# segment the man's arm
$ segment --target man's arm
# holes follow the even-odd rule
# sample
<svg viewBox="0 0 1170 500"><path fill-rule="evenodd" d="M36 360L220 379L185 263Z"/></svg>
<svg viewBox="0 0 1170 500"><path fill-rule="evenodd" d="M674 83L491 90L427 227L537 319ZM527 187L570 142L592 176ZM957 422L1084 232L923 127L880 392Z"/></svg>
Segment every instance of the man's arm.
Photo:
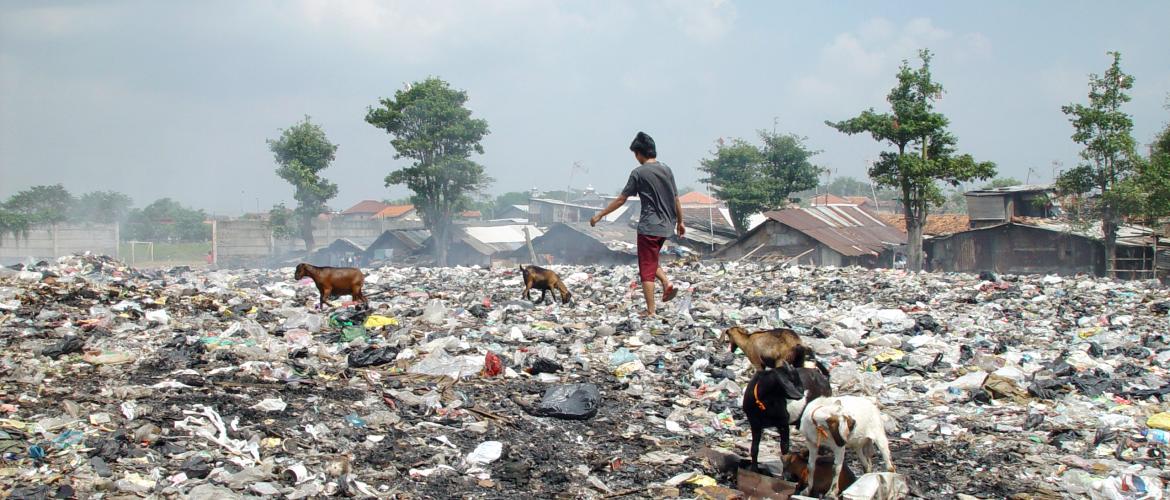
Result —
<svg viewBox="0 0 1170 500"><path fill-rule="evenodd" d="M620 195L600 212L594 215L590 220L590 225L594 226L603 218L625 204L628 199L628 195Z"/></svg>
<svg viewBox="0 0 1170 500"><path fill-rule="evenodd" d="M680 201L678 196L676 195L674 202L677 218L677 232L680 237L685 235L685 229L683 219L683 213Z"/></svg>

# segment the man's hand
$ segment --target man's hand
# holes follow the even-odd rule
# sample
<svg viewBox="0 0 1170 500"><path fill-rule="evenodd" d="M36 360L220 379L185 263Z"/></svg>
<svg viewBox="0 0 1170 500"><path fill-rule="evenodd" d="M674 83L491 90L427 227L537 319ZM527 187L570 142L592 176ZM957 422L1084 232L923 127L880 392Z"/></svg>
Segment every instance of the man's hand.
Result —
<svg viewBox="0 0 1170 500"><path fill-rule="evenodd" d="M590 222L591 227L595 227L596 225L599 221L601 219L600 214L598 214L591 217Z"/></svg>
<svg viewBox="0 0 1170 500"><path fill-rule="evenodd" d="M685 234L685 228L683 223L680 219L677 224L677 232L680 237L684 236Z"/></svg>

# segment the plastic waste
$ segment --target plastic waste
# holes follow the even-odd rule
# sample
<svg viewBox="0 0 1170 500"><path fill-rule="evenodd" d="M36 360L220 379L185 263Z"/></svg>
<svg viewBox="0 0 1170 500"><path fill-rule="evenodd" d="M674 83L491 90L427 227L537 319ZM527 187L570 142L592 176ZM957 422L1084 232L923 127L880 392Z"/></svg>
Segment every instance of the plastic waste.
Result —
<svg viewBox="0 0 1170 500"><path fill-rule="evenodd" d="M863 474L847 489L840 493L841 498L851 500L895 500L904 498L909 495L909 485L900 474L888 472Z"/></svg>
<svg viewBox="0 0 1170 500"><path fill-rule="evenodd" d="M483 465L491 463L497 460L502 456L503 448L503 444L498 441L485 441L477 446L472 452L468 454L465 460L469 463L475 465Z"/></svg>
<svg viewBox="0 0 1170 500"><path fill-rule="evenodd" d="M347 360L349 366L353 368L383 365L394 361L398 355L398 351L390 347L382 347L366 346L360 350L352 352L348 355Z"/></svg>
<svg viewBox="0 0 1170 500"><path fill-rule="evenodd" d="M448 315L449 311L439 299L435 299L428 303L423 312L422 317L423 321L433 324L440 324L444 323L445 319Z"/></svg>
<svg viewBox="0 0 1170 500"><path fill-rule="evenodd" d="M574 420L584 420L589 419L596 415L600 407L601 397L597 386L591 383L578 383L576 384L568 384L551 387L545 392L540 402L530 412L535 415Z"/></svg>

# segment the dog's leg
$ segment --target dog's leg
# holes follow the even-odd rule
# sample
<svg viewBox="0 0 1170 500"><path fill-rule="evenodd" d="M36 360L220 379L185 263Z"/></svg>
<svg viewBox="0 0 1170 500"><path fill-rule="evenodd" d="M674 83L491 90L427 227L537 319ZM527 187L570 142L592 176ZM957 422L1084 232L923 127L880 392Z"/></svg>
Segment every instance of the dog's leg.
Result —
<svg viewBox="0 0 1170 500"><path fill-rule="evenodd" d="M806 439L808 445L809 455L807 463L808 477L808 484L805 489L801 494L804 496L813 496L812 492L815 484L817 460L819 455L819 451L813 441L807 441Z"/></svg>

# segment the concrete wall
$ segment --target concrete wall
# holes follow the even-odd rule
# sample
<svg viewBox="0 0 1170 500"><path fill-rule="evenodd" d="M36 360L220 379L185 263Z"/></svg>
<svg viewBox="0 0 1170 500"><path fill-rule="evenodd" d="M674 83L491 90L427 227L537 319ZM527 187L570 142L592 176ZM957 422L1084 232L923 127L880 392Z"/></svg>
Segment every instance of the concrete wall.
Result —
<svg viewBox="0 0 1170 500"><path fill-rule="evenodd" d="M10 234L4 234L0 246L0 261L9 262L23 260L30 257L34 259L48 259L87 251L97 254L118 256L119 227L115 224L88 224L84 225L58 224L59 225L32 228L28 233L17 238Z"/></svg>
<svg viewBox="0 0 1170 500"><path fill-rule="evenodd" d="M222 265L229 265L278 258L285 255L304 252L304 242L300 238L278 239L272 237L272 233L266 222L253 220L216 221L213 239L215 244L217 261ZM421 223L378 219L352 220L318 220L314 220L314 251L327 246L339 238L374 241L386 230L421 227Z"/></svg>

